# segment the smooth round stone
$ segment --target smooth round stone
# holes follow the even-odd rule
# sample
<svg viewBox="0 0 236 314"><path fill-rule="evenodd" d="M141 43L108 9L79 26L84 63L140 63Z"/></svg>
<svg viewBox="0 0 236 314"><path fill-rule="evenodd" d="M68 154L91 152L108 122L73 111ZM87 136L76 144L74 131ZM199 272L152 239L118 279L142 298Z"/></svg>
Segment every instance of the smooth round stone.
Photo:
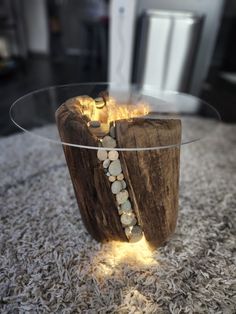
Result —
<svg viewBox="0 0 236 314"><path fill-rule="evenodd" d="M126 237L129 239L131 236L132 228L134 227L126 227L125 230Z"/></svg>
<svg viewBox="0 0 236 314"><path fill-rule="evenodd" d="M110 164L110 160L108 159L107 159L103 161L103 168L107 169L108 168ZM110 174L110 173L109 172L109 174Z"/></svg>
<svg viewBox="0 0 236 314"><path fill-rule="evenodd" d="M122 216L123 212L119 206L118 207L118 212L120 216L121 214Z"/></svg>
<svg viewBox="0 0 236 314"><path fill-rule="evenodd" d="M103 150L98 150L97 153L97 158L101 161L102 161L106 160L108 156L107 151Z"/></svg>
<svg viewBox="0 0 236 314"><path fill-rule="evenodd" d="M110 177L110 173L108 172L106 172L106 176Z"/></svg>
<svg viewBox="0 0 236 314"><path fill-rule="evenodd" d="M134 218L131 225L134 226L137 224L137 220L138 219Z"/></svg>
<svg viewBox="0 0 236 314"><path fill-rule="evenodd" d="M125 210L127 211L120 209L122 208L118 208L118 211L119 215L126 214L124 213L128 214L132 214L133 213L132 209L128 210Z"/></svg>
<svg viewBox="0 0 236 314"><path fill-rule="evenodd" d="M121 182L122 188L122 189L126 189L127 185L125 181L123 180L118 182Z"/></svg>
<svg viewBox="0 0 236 314"><path fill-rule="evenodd" d="M121 173L122 169L121 168L121 164L119 160L116 160L111 162L109 167L109 171L112 176L117 176Z"/></svg>
<svg viewBox="0 0 236 314"><path fill-rule="evenodd" d="M122 225L126 227L130 226L134 226L137 222L137 221L133 213L129 214L123 213L125 214L122 214L120 218Z"/></svg>
<svg viewBox="0 0 236 314"><path fill-rule="evenodd" d="M111 148L115 148L116 146L116 141L111 137L107 135L107 136L104 137L102 142L103 146L104 147Z"/></svg>
<svg viewBox="0 0 236 314"><path fill-rule="evenodd" d="M89 121L88 124L89 127L94 128L99 128L101 125L102 124L98 121Z"/></svg>
<svg viewBox="0 0 236 314"><path fill-rule="evenodd" d="M101 97L99 97L95 99L95 104L96 108L101 109L105 106L105 103L103 98Z"/></svg>
<svg viewBox="0 0 236 314"><path fill-rule="evenodd" d="M116 151L110 151L108 154L108 158L112 161L117 160L119 157L119 153Z"/></svg>
<svg viewBox="0 0 236 314"><path fill-rule="evenodd" d="M130 211L131 209L131 204L129 200L125 201L122 205L121 203L121 210L124 211Z"/></svg>
<svg viewBox="0 0 236 314"><path fill-rule="evenodd" d="M118 194L122 189L122 185L120 181L116 181L114 182L113 182L111 186L111 190L113 194Z"/></svg>
<svg viewBox="0 0 236 314"><path fill-rule="evenodd" d="M115 132L115 128L113 125L110 129L110 133L109 131L111 137L114 138L116 138Z"/></svg>
<svg viewBox="0 0 236 314"><path fill-rule="evenodd" d="M133 228L132 228L130 236L128 238L130 243L131 241L132 243L140 241L142 238L143 234L142 230L140 226L133 226Z"/></svg>
<svg viewBox="0 0 236 314"><path fill-rule="evenodd" d="M124 177L123 173L121 173L117 176L117 180L121 181L125 178Z"/></svg>
<svg viewBox="0 0 236 314"><path fill-rule="evenodd" d="M119 192L116 196L117 203L120 205L124 203L128 199L129 195L127 190L121 190L123 191Z"/></svg>
<svg viewBox="0 0 236 314"><path fill-rule="evenodd" d="M114 176L109 176L109 181L111 182L115 182L116 181L116 177Z"/></svg>
<svg viewBox="0 0 236 314"><path fill-rule="evenodd" d="M138 219L134 218L131 223L130 226L135 226L137 224L137 220Z"/></svg>

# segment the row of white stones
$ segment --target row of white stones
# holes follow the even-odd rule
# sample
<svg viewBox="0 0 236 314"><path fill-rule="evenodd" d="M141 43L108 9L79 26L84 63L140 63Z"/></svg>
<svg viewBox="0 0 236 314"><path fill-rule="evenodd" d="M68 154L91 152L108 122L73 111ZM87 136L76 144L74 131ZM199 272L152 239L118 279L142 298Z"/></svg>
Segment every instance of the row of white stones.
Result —
<svg viewBox="0 0 236 314"><path fill-rule="evenodd" d="M115 195L116 199L118 212L120 216L120 220L124 229L126 235L130 243L139 241L142 237L143 233L141 227L138 225L136 216L134 212L129 198L129 194L127 190L127 185L122 172L122 169L118 151L114 150L117 145L115 137L115 126L110 127L110 133L101 139L101 146L114 149L109 151L99 149L97 152L97 157L103 164L104 171L108 179L111 184L111 192Z"/></svg>

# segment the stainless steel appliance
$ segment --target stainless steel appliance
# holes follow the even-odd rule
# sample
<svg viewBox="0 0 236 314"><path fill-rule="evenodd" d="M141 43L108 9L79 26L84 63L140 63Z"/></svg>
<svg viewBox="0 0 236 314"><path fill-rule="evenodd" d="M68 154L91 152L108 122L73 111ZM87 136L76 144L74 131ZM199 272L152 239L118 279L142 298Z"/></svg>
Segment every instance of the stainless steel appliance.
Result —
<svg viewBox="0 0 236 314"><path fill-rule="evenodd" d="M155 10L148 10L143 14L141 24L141 34L137 39L136 51L138 52L137 59L137 69L135 77L135 81L142 85L144 89L150 85L154 86L158 89L179 91L183 92L188 91L191 84L191 78L194 70L199 40L204 19L202 15L195 14L190 12Z"/></svg>

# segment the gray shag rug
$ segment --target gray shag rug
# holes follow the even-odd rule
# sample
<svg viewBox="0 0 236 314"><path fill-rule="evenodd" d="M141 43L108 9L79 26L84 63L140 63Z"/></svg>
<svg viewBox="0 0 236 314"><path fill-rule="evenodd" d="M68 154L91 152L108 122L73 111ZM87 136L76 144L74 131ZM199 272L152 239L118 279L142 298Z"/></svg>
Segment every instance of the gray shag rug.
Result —
<svg viewBox="0 0 236 314"><path fill-rule="evenodd" d="M1 217L0 234L0 313L160 313L222 313L227 314L236 313L236 278L235 241L236 229L236 125L220 125L208 139L182 147L180 202L180 209L177 229L175 234L165 247L158 249L152 256L145 246L128 247L118 243L99 244L86 232L79 213L61 147L35 138L27 134L19 134L0 140L0 213Z"/></svg>

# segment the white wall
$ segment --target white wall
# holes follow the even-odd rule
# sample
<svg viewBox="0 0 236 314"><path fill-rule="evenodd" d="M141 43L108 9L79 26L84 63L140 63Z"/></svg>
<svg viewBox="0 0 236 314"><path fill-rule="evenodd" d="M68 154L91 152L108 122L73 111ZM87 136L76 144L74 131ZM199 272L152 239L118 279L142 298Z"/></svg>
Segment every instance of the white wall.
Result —
<svg viewBox="0 0 236 314"><path fill-rule="evenodd" d="M109 81L121 85L125 85L130 83L132 70L133 60L133 44L135 28L136 7L137 1L135 0L112 0L110 8L110 16L111 20L110 24L109 43ZM124 12L119 11L124 7Z"/></svg>

